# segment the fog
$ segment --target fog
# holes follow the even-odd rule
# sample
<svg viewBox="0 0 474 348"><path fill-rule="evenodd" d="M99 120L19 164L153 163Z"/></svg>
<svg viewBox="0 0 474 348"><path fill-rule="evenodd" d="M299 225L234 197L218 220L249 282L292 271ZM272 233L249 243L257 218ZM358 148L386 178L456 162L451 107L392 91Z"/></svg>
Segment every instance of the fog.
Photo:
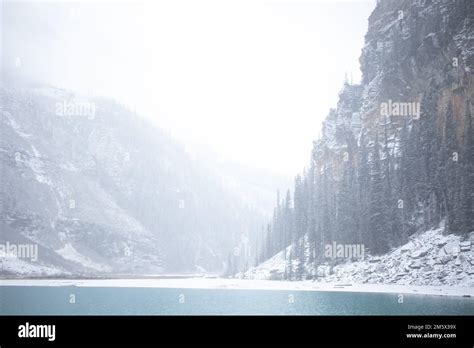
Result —
<svg viewBox="0 0 474 348"><path fill-rule="evenodd" d="M307 163L312 141L317 135L322 121L330 107L334 107L345 77L357 82L360 77L358 58L367 26L367 18L375 5L375 1L303 1L295 2L273 1L155 1L129 2L2 2L2 71L13 71L27 78L78 91L112 97L165 129L190 148L205 148L230 160L278 173L293 175Z"/></svg>

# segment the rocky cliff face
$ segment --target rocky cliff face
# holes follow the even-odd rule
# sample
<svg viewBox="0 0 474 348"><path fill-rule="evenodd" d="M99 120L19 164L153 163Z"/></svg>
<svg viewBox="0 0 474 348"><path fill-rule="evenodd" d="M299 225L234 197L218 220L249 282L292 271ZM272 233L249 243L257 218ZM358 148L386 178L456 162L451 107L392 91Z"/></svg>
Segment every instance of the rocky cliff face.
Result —
<svg viewBox="0 0 474 348"><path fill-rule="evenodd" d="M315 143L313 151L313 162L319 172L329 167L334 178L341 180L344 169L344 161L352 162L359 173L366 162L372 162L375 142L379 148L383 180L389 181L391 200L405 205L404 220L410 220L414 223L405 233L404 238L423 224L425 229L437 225L443 215L447 215L450 231L462 230L468 233L474 226L460 228L451 212L463 193L453 191L469 191L474 179L469 173L473 159L468 142L472 135L472 111L474 96L473 73L474 65L474 5L471 1L431 0L410 1L380 0L369 18L369 26L360 60L363 80L360 85L345 84L341 92L337 108L330 111L322 127L322 138ZM458 185L450 185L447 175L457 175L465 172L465 183L458 175ZM451 155L455 164L446 164L450 157L440 155L443 151ZM423 185L430 187L426 191L414 189ZM417 176L411 184L405 176ZM411 167L418 166L422 169L418 172ZM374 171L373 164L368 166L369 171ZM361 154L361 148L366 150L368 154ZM472 212L472 204L465 214Z"/></svg>
<svg viewBox="0 0 474 348"><path fill-rule="evenodd" d="M383 103L419 103L425 112L435 112L439 132L442 134L446 109L449 101L453 101L453 117L458 125L457 132L460 136L465 132L465 114L474 97L473 81L474 61L474 5L472 1L430 0L411 1L389 0L380 0L369 18L369 26L360 60L362 75L362 85L345 85L341 92L337 108L329 113L323 126L321 146L337 149L337 145L346 146L348 141L343 135L352 131L355 139L359 141L360 129L369 136L364 139L368 143L373 141L373 133L378 132L383 133L389 123L391 135L399 136L402 125L406 122L412 123L418 115L381 115Z"/></svg>
<svg viewBox="0 0 474 348"><path fill-rule="evenodd" d="M379 2L369 19L369 28L360 60L363 77L362 83L364 87L362 113L366 128L375 128L380 122L380 105L388 100L403 102L419 102L423 104L433 103L432 107L440 111L446 110L448 100L454 101L453 115L461 124L466 112L467 102L471 102L473 97L474 41L474 4L470 1L433 0L419 1L407 1L388 0ZM391 121L400 126L401 118L393 117ZM438 120L442 125L443 112L437 112ZM429 93L436 93L434 100L429 98ZM460 135L464 129L460 128ZM428 104L425 109L429 110Z"/></svg>
<svg viewBox="0 0 474 348"><path fill-rule="evenodd" d="M474 98L473 80L474 58L474 5L472 1L431 0L421 1L380 0L370 17L368 30L360 59L363 80L357 86L345 83L336 108L330 111L322 126L321 137L314 142L311 162L306 172L296 179L293 209L284 209L288 202L278 203L272 225L265 239L270 242L262 252L262 260L274 260L270 257L285 249L282 278L297 279L315 276L319 265L332 266L348 260L327 260L324 255L325 247L334 243L346 245L362 245L370 256L384 255L406 244L414 235L444 226L442 233L458 235L462 243L474 229L474 152L472 111ZM472 271L469 261L465 261L467 271L460 270L459 279L472 279ZM292 241L290 246L274 242L281 240Z"/></svg>

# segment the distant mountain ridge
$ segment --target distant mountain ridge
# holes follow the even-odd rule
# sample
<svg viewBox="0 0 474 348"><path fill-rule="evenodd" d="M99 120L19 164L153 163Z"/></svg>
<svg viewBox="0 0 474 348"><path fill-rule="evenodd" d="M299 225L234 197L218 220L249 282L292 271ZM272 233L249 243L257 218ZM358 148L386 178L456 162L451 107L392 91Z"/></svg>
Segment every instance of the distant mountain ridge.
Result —
<svg viewBox="0 0 474 348"><path fill-rule="evenodd" d="M79 95L73 92L38 84L30 84L23 81L7 80L2 83L0 93L0 166L1 170L0 201L1 242L12 241L39 244L39 259L36 263L18 259L2 259L1 274L29 276L80 274L88 275L118 273L135 274L171 272L219 272L225 267L225 256L240 239L243 233L250 235L260 230L261 216L239 198L238 194L227 189L219 175L189 158L184 149L169 136L114 101L105 99Z"/></svg>

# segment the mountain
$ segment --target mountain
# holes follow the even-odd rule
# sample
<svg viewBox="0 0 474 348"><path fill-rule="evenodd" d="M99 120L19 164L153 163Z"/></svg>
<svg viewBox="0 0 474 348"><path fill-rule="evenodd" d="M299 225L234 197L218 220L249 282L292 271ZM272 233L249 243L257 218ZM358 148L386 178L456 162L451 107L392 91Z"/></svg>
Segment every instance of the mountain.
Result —
<svg viewBox="0 0 474 348"><path fill-rule="evenodd" d="M284 199L278 198L272 222L268 225L264 246L260 252L259 263L269 260L283 250L292 250L285 255L283 279L299 279L315 276L314 271L322 264L335 264L352 259L348 254L331 260L325 254L326 247L334 244L363 247L364 253L373 256L386 254L407 243L414 235L443 225L442 233L459 236L462 243L474 229L474 158L472 114L474 98L474 2L467 0L428 0L416 1L380 0L369 18L369 24L360 60L362 79L360 84L344 83L336 108L330 110L322 126L321 137L314 142L311 162L304 172L296 177L293 196L288 193Z"/></svg>
<svg viewBox="0 0 474 348"><path fill-rule="evenodd" d="M1 274L12 276L135 274L174 272L220 272L224 269L227 253L245 236L250 238L261 229L262 215L240 197L237 191L230 190L225 180L212 169L195 160L170 136L115 101L104 98L87 96L42 84L27 82L5 73L0 92L0 162L1 174L0 197L0 240L3 244L34 245L38 247L38 259L2 258Z"/></svg>

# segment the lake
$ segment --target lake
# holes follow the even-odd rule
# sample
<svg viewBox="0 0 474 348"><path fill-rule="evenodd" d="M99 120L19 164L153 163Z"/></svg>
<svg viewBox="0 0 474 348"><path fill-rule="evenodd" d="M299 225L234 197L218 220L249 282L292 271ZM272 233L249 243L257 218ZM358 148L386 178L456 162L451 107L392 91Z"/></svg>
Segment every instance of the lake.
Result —
<svg viewBox="0 0 474 348"><path fill-rule="evenodd" d="M318 291L262 290L236 289L201 289L106 287L47 286L0 286L0 314L5 315L222 315L226 314L239 315L474 315L474 299L470 298L421 295L403 295L403 303L399 303L398 294L374 293Z"/></svg>

